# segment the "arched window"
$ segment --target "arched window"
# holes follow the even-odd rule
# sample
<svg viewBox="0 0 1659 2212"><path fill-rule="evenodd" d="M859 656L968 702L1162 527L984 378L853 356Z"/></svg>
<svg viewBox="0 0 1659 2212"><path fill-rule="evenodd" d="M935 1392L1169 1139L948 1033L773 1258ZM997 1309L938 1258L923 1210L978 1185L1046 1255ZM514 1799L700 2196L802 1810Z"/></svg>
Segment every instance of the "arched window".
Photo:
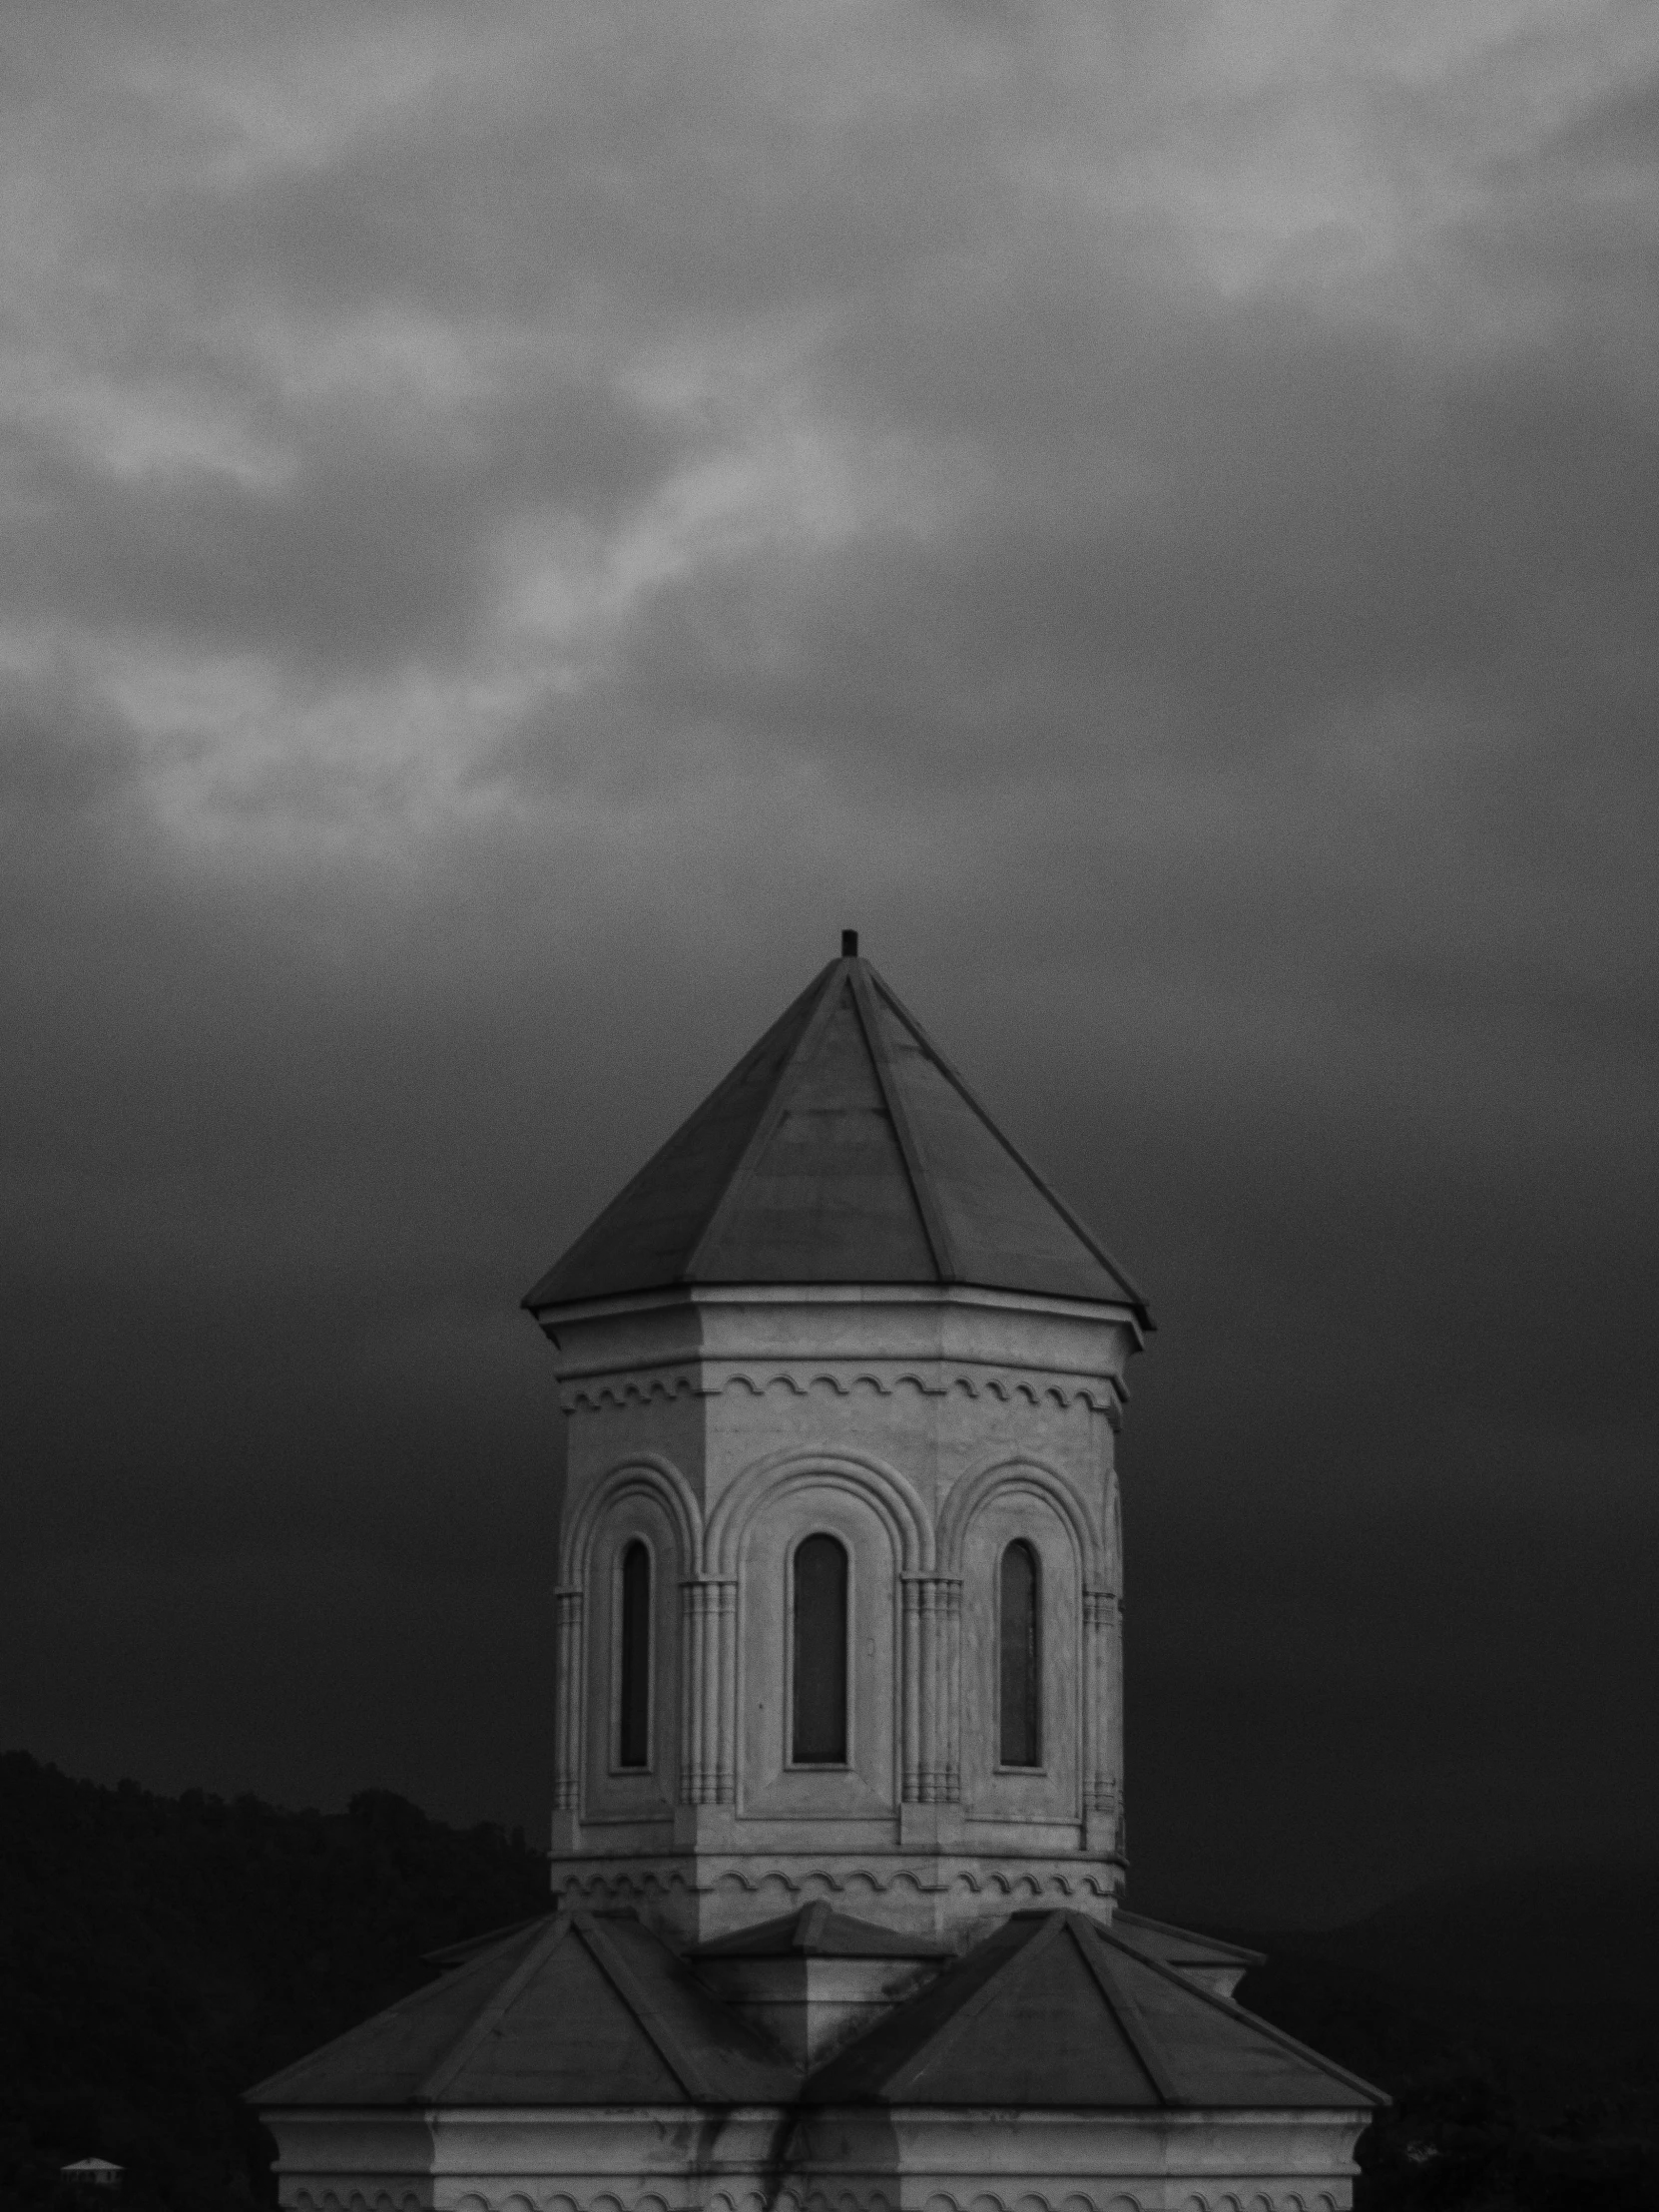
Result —
<svg viewBox="0 0 1659 2212"><path fill-rule="evenodd" d="M827 1534L812 1534L798 1546L793 1561L793 1680L792 1761L797 1764L845 1765L847 1758L847 1553L839 1541Z"/></svg>
<svg viewBox="0 0 1659 2212"><path fill-rule="evenodd" d="M1040 1765L1040 1642L1038 1565L1031 1545L1021 1539L1008 1544L1002 1554L999 1579L998 1644L1000 1729L999 1759L1002 1766L1034 1768Z"/></svg>
<svg viewBox="0 0 1659 2212"><path fill-rule="evenodd" d="M651 1562L647 1546L637 1538L626 1546L621 1562L619 1668L618 1767L642 1770L650 1766Z"/></svg>

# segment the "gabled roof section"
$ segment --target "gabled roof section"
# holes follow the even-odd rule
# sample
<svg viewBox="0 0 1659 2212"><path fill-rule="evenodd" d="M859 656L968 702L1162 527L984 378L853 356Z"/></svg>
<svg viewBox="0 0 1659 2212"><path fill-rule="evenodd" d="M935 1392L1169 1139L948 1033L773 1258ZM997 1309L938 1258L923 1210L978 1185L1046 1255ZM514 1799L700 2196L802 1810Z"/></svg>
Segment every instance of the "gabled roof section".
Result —
<svg viewBox="0 0 1659 2212"><path fill-rule="evenodd" d="M1169 1924L1128 1913L1120 1908L1115 1913L1110 1927L1114 1939L1158 1958L1179 1970L1214 1965L1236 1965L1242 1970L1266 1962L1267 1953L1210 1935L1177 1928Z"/></svg>
<svg viewBox="0 0 1659 2212"><path fill-rule="evenodd" d="M967 1285L1127 1306L1148 1326L1145 1301L1121 1269L999 1130L963 1080L870 964L852 952L830 962L524 1299L531 1312L678 1286L854 1284Z"/></svg>
<svg viewBox="0 0 1659 2212"><path fill-rule="evenodd" d="M1348 2109L1386 2101L1380 2092L1234 2004L1112 1936L1110 1931L1074 1912L1019 1914L811 2077L803 2094L809 2103L1068 2108L1245 2108Z"/></svg>
<svg viewBox="0 0 1659 2212"><path fill-rule="evenodd" d="M762 2037L706 1991L668 1947L631 1918L610 1919L565 1912L513 1933L409 1997L263 2083L249 2095L261 2108L537 2105L775 2103L793 2097L799 2076Z"/></svg>
<svg viewBox="0 0 1659 2212"><path fill-rule="evenodd" d="M1351 2110L1386 2101L1368 2084L1078 1913L1017 1914L808 2078L696 1978L692 1967L633 1917L563 1912L493 1941L427 1987L263 2083L249 2097L262 2109L808 2105L964 2106L981 2108ZM766 1934L767 1944L816 1946L813 1955L866 1955L859 1924L832 1914L807 1928L793 1915Z"/></svg>
<svg viewBox="0 0 1659 2212"><path fill-rule="evenodd" d="M837 1912L821 1899L790 1914L699 1944L688 1954L695 1960L735 1957L879 1957L924 1958L941 1956L948 1946L933 1937L901 1932Z"/></svg>
<svg viewBox="0 0 1659 2212"><path fill-rule="evenodd" d="M421 1954L422 1963L446 1969L468 1962L482 1953L529 1930L544 1928L549 1917L545 1914L538 1914Z"/></svg>
<svg viewBox="0 0 1659 2212"><path fill-rule="evenodd" d="M1117 1910L1111 1923L1112 1939L1179 1972L1186 1979L1229 1998L1246 1972L1266 1961L1262 1952L1203 1934L1187 1931Z"/></svg>

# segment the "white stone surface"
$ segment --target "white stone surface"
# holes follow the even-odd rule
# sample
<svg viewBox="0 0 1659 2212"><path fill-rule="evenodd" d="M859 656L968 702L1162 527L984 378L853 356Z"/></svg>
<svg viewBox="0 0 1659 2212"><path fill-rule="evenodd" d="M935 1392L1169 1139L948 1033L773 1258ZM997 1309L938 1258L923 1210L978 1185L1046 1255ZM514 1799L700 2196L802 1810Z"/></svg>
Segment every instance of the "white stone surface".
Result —
<svg viewBox="0 0 1659 2212"><path fill-rule="evenodd" d="M715 2114L673 2106L638 2110L429 2112L420 2119L345 2114L313 2123L285 2116L279 2198L288 2212L405 2212L432 2207L441 2212L1345 2212L1352 2202L1353 2145L1370 2112L1185 2111L1154 2114L761 2109Z"/></svg>
<svg viewBox="0 0 1659 2212"><path fill-rule="evenodd" d="M553 1834L555 1892L575 1902L629 1904L682 1937L709 1937L824 1896L868 1919L947 1934L1023 1903L1062 1903L1107 1916L1121 1883L1121 1611L1114 1433L1138 1326L1130 1310L976 1290L716 1290L612 1301L550 1317L568 1425L559 1574L558 1798ZM844 1771L794 1767L789 1757L789 1560L797 1543L818 1530L836 1535L851 1558L851 1737ZM1002 1547L1018 1536L1038 1554L1042 1592L1042 1766L1033 1771L998 1765L995 1586ZM622 1549L638 1538L653 1555L652 1758L645 1773L618 1769L618 1587Z"/></svg>
<svg viewBox="0 0 1659 2212"><path fill-rule="evenodd" d="M938 1962L895 1957L784 1956L715 1958L698 1961L697 1978L804 2068L813 2068L856 2036L930 1977Z"/></svg>
<svg viewBox="0 0 1659 2212"><path fill-rule="evenodd" d="M720 1936L823 1897L858 1918L968 1943L1021 1905L1068 1905L1109 1921L1122 1881L1121 1564L1114 1439L1137 1325L1130 1311L979 1292L807 1291L736 1294L698 1290L560 1314L555 1341L568 1427L558 1574L560 1625L553 1889L564 1902L632 1906L679 1941ZM631 2109L276 2113L281 2201L292 2212L1341 2212L1352 2203L1353 2146L1371 2111L1339 2104L1325 2110ZM819 1529L837 1534L850 1554L854 1683L846 1771L793 1770L788 1757L788 1564L793 1545ZM910 1990L927 1969L910 1960L705 1959L696 1970L801 2063L815 2064ZM995 1577L1003 1546L1020 1537L1039 1555L1043 1596L1043 1767L1003 1772L997 1758ZM654 1563L651 1762L643 1773L618 1768L618 1579L624 1546L646 1542Z"/></svg>

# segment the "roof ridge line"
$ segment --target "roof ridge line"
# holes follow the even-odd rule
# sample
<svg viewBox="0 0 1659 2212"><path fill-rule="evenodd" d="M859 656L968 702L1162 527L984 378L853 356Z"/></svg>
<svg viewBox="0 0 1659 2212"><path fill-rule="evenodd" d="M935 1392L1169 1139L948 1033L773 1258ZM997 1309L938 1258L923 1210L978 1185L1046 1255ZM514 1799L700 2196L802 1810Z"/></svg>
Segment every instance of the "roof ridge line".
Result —
<svg viewBox="0 0 1659 2212"><path fill-rule="evenodd" d="M1079 1939L1078 1929L1072 1928L1073 1939L1101 1992L1160 2102L1167 2107L1178 2107L1182 2101L1177 2085L1167 2068L1150 2027L1132 1993L1121 1985L1109 1958L1095 1951L1088 1942ZM1093 1924L1085 1924L1093 1935Z"/></svg>
<svg viewBox="0 0 1659 2212"><path fill-rule="evenodd" d="M419 1954L422 1963L434 1965L447 1973L480 1961L492 1950L505 1946L513 1936L520 1936L533 1926L538 1926L552 1916L542 1913L482 1934L477 1937L459 1939L454 1943Z"/></svg>
<svg viewBox="0 0 1659 2212"><path fill-rule="evenodd" d="M1008 1955L990 1971L977 1989L926 2039L882 2080L883 2088L895 2090L924 2058L935 2058L948 2051L985 2009L1008 1974L1021 1961L1028 1963L1053 1943L1063 1925L1063 1915L1041 1916L1045 1924L1036 1934L1010 1950ZM921 1999L937 1990L938 1982L926 1983L918 1994ZM967 1963L974 1955L969 1951L962 1962ZM1015 1925L1013 1916L1003 1927Z"/></svg>
<svg viewBox="0 0 1659 2212"><path fill-rule="evenodd" d="M655 2014L655 2009L638 1978L591 1912L584 1909L574 1912L571 1917L593 1957L688 2095L706 2104L724 2101L679 2038Z"/></svg>
<svg viewBox="0 0 1659 2212"><path fill-rule="evenodd" d="M1125 1289L1148 1328L1154 1327L1146 1297L1115 1259L992 1118L958 1070L890 986L869 963L865 962L871 980L902 1022L910 1028L965 1103L1072 1230Z"/></svg>
<svg viewBox="0 0 1659 2212"><path fill-rule="evenodd" d="M817 1899L804 1908L798 1918L793 1939L800 1944L820 1941L832 1910L826 1899Z"/></svg>
<svg viewBox="0 0 1659 2212"><path fill-rule="evenodd" d="M794 1044L778 1068L770 1094L717 1201L682 1261L681 1279L692 1280L706 1252L735 1211L739 1194L746 1190L763 1151L784 1116L783 1098L787 1079L810 1044L815 1043L826 1024L836 994L833 987L836 971L850 963L839 958L828 964L802 996L818 990L819 997ZM801 1001L797 999L781 1020L787 1019Z"/></svg>
<svg viewBox="0 0 1659 2212"><path fill-rule="evenodd" d="M1095 1933L1103 1942L1130 1955L1139 1964L1235 2020L1243 2022L1283 2048L1308 2061L1323 2072L1356 2087L1380 2105L1391 2104L1393 2098L1359 2074L1339 2064L1237 2002L1192 1979L1175 1968L1114 1936L1108 1928L1095 1927Z"/></svg>
<svg viewBox="0 0 1659 2212"><path fill-rule="evenodd" d="M941 1281L947 1284L960 1282L963 1278L946 1227L923 1168L921 1148L900 1095L875 1008L867 1002L873 968L865 975L858 971L869 963L855 962L851 978L854 1005L898 1145L913 1199Z"/></svg>
<svg viewBox="0 0 1659 2212"><path fill-rule="evenodd" d="M1130 1913L1120 1908L1114 1915L1112 1924L1114 1931L1120 1928L1146 1928L1196 1945L1208 1945L1233 1957L1264 1963L1268 1956L1265 1952L1196 1931L1189 1930L1142 1915Z"/></svg>
<svg viewBox="0 0 1659 2212"><path fill-rule="evenodd" d="M524 1988L531 1976L565 1937L572 1924L570 1915L556 1911L550 1929L529 1946L512 1973L491 1992L471 2021L441 2060L424 2076L413 2094L422 2101L435 2102L474 2054Z"/></svg>
<svg viewBox="0 0 1659 2212"><path fill-rule="evenodd" d="M492 1945L458 1964L450 1974L427 1982L388 2004L367 2019L341 2031L266 2077L247 2092L250 2097L265 2095L288 2076L299 2072L355 2038L365 2027L400 2014L422 2000L443 1990L452 1991L456 1983L486 1964Z"/></svg>

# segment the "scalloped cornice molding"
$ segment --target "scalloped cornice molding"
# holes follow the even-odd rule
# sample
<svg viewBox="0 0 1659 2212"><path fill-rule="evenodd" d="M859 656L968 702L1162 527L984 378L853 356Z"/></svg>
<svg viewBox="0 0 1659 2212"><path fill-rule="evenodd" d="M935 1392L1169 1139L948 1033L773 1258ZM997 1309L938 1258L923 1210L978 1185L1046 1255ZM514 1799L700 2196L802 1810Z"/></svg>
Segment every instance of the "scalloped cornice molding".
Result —
<svg viewBox="0 0 1659 2212"><path fill-rule="evenodd" d="M884 1374L870 1367L834 1371L811 1361L738 1367L721 1363L721 1374L701 1380L690 1370L633 1376L599 1375L567 1382L561 1396L565 1412L598 1411L682 1397L716 1397L741 1388L755 1398L775 1389L803 1399L816 1391L842 1399L863 1390L885 1399L906 1388L926 1397L944 1398L955 1391L971 1401L987 1396L1005 1403L1022 1401L1034 1408L1047 1402L1062 1412L1081 1402L1118 1425L1124 1392L1112 1379L1044 1379L1038 1382L1007 1370L986 1375L952 1368L942 1380L932 1380L910 1368Z"/></svg>
<svg viewBox="0 0 1659 2212"><path fill-rule="evenodd" d="M1013 2179L998 2175L999 2190L930 2191L920 2212L1150 2212L1150 2207L1179 2204L1181 2212L1334 2212L1349 2199L1328 2190L1278 2187L1196 2188L1183 2178L1178 2198L1155 2185L1148 2191L1067 2188L1047 2175ZM670 2212L670 2203L684 2204L681 2193L650 2189L640 2193L619 2178L590 2196L542 2179L518 2180L504 2194L471 2187L453 2201L455 2212ZM737 2175L707 2197L704 2212L897 2212L896 2198L879 2189L774 2187L769 2176L755 2176L757 2186L746 2188ZM391 2187L343 2175L336 2186L315 2183L282 2192L282 2204L293 2212L419 2212L431 2199L398 2183Z"/></svg>
<svg viewBox="0 0 1659 2212"><path fill-rule="evenodd" d="M779 1898L781 1912L792 1904L864 1897L911 1897L918 1902L952 1896L986 1900L1010 1910L1043 1905L1109 1905L1115 1900L1115 1883L1103 1866L1083 1864L1071 1869L1042 1869L1011 1862L1007 1867L961 1866L940 1881L928 1881L911 1866L890 1867L878 1864L789 1870L757 1856L751 1869L727 1868L703 1887L707 1893ZM567 1903L588 1906L643 1904L691 1894L695 1886L677 1867L634 1872L619 1868L564 1875L556 1871L555 1894Z"/></svg>

